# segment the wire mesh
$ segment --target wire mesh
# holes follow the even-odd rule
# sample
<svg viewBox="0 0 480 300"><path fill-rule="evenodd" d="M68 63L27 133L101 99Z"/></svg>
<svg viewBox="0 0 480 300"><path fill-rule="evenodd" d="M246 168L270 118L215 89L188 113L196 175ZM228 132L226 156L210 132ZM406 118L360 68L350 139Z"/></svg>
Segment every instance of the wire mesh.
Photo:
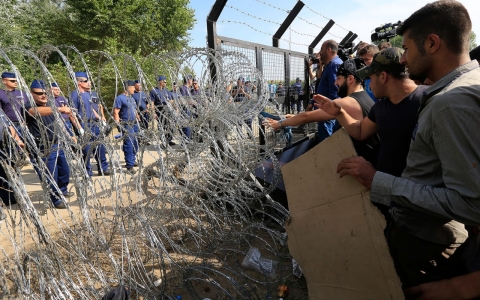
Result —
<svg viewBox="0 0 480 300"><path fill-rule="evenodd" d="M20 148L8 128L14 125L8 119L0 118L5 135L2 140L0 164L6 175L0 178L3 187L13 193L16 204L9 197L1 211L6 217L0 224L2 258L0 262L0 288L3 296L10 299L99 299L114 286L124 285L131 289L131 299L170 299L179 294L192 298L202 297L207 291L212 299L258 299L273 296L279 284L291 279L291 266L279 270L275 279L245 268L239 265L251 245L260 245L262 255L284 262L290 260L282 227L289 211L268 197L279 178L279 165L273 152L282 142L281 134L274 134L263 146L259 142L258 114L270 105L265 76L255 67L255 51L224 47L218 54L205 49L196 49L138 59L126 54L112 56L106 52L92 51L81 53L72 47L45 46L36 53L22 49L0 49L2 68L16 73L19 90L29 91L29 82L34 79L44 80L47 104L41 109L37 99L28 92L26 101L33 109L31 113L38 121L41 140L35 137L26 123L25 106L16 111L26 150ZM200 84L200 90L190 87L187 96L173 97L161 107L155 106L147 128L131 135L120 136L116 129L109 133L108 125L113 126L112 100L123 93L122 81L136 78L142 86L148 100L152 101L149 91L157 87L157 75L166 76L168 89L174 81L179 85L192 74ZM58 110L50 87L53 82L58 82L63 94L72 106L71 92L80 91L74 71L86 71L104 112L107 123L99 122L97 132L87 125L83 135L73 136L65 128L64 120ZM55 173L50 170L47 158L60 156L60 152L64 154L71 174L68 190L76 193L74 198L64 198ZM240 77L250 81L258 87L249 101L235 101L226 88ZM99 156L97 145L104 145L110 175L91 177L85 166L86 161ZM136 174L125 169L122 149L126 137L139 141ZM261 185L251 173L269 159L275 174L272 183ZM39 113L49 107L55 122L48 127L40 118ZM66 210L54 209L51 198L52 194L66 203ZM211 80L210 69L214 65L217 71L216 81ZM185 136L181 130L188 127L194 132L191 137ZM28 68L17 68L26 58L31 62ZM87 124L89 120L79 113L78 122ZM53 55L61 61L57 65L49 64ZM119 128L124 134L127 125L120 123ZM54 140L49 140L48 130L53 130ZM170 135L177 144L171 144ZM95 149L85 153L86 148Z"/></svg>

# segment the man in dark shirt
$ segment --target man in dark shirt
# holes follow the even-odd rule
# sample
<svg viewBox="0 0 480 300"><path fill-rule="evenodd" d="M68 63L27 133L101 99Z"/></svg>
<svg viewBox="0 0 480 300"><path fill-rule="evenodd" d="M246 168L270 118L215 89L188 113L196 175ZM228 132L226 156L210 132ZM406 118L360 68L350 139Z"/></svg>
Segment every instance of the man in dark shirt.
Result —
<svg viewBox="0 0 480 300"><path fill-rule="evenodd" d="M55 116L53 111L47 104L47 100L44 83L39 80L34 80L31 85L31 91L35 104L33 107L28 101L24 106L27 126L34 139L36 148L29 145L32 163L34 163L34 168L41 180L45 176L50 186L50 198L55 208L62 209L67 208L63 197L69 197L75 194L68 191L70 170L63 151L59 145L59 136L67 134L65 127L55 127ZM71 114L70 108L66 106L57 108L59 113L64 114ZM45 164L46 170L44 170L44 166L39 162L41 159Z"/></svg>
<svg viewBox="0 0 480 300"><path fill-rule="evenodd" d="M338 88L335 86L336 76L339 66L342 64L342 60L337 56L338 48L338 44L332 40L327 40L322 45L320 52L319 51L321 61L325 64L316 93L333 100L338 98ZM322 141L333 133L333 128L335 124L335 120L329 120L322 122L318 122L318 128L317 137L318 143Z"/></svg>
<svg viewBox="0 0 480 300"><path fill-rule="evenodd" d="M11 120L17 132L20 136L22 135L21 124L26 116L21 115L21 111L23 111L23 106L28 100L27 95L22 91L16 89L18 84L17 79L15 73L7 72L3 72L1 76L4 84L6 88L5 90L0 90L0 107L8 118Z"/></svg>
<svg viewBox="0 0 480 300"><path fill-rule="evenodd" d="M412 134L406 167L400 177L377 171L366 164L354 169L347 161L340 163L337 169L341 176L351 175L367 188L371 188L370 201L389 205L393 200L397 205L391 209L392 222L388 232L389 246L404 287L447 278L453 275L448 267L454 262L456 249L469 237L464 225L479 226L480 205L480 169L476 166L480 158L480 137L478 130L480 123L478 116L480 109L480 70L478 62L469 60L468 49L472 25L467 9L459 1L441 0L427 4L404 21L397 33L403 36L402 44L405 51L400 62L406 64L410 77L421 80L430 79L433 84L425 90L421 99L416 125Z"/></svg>
<svg viewBox="0 0 480 300"><path fill-rule="evenodd" d="M370 84L375 97L387 98L375 103L367 116L362 120L357 120L353 118L343 109L327 98L319 96L315 96L319 103L322 110L336 117L338 123L346 129L350 136L357 140L364 140L377 134L380 138L380 149L375 167L379 171L397 176L401 175L406 165L406 160L410 144L410 140L416 121L416 116L419 106L419 101L426 86L419 87L409 78L404 65L399 62L404 50L398 48L390 48L374 55L372 62L369 66L357 72L358 76L363 79L368 77L372 80ZM376 204L386 219L390 220L389 210L391 206ZM351 164L356 163L361 164L365 161L361 156L357 158L349 160Z"/></svg>
<svg viewBox="0 0 480 300"><path fill-rule="evenodd" d="M343 98L338 98L334 101L340 106L360 120L367 116L374 103L368 95L363 89L362 85L362 81L354 72L365 65L362 59L357 58L353 60L348 60L341 64L337 71L335 84L338 86L338 95ZM313 111L308 111L289 117L285 120L281 121L276 121L271 119L267 119L270 126L275 130L289 126L293 126L300 125L312 122L331 120L336 118L322 110L318 109ZM352 139L358 154L375 164L378 153L378 142L375 137L362 142ZM337 127L331 129L336 130L341 127Z"/></svg>

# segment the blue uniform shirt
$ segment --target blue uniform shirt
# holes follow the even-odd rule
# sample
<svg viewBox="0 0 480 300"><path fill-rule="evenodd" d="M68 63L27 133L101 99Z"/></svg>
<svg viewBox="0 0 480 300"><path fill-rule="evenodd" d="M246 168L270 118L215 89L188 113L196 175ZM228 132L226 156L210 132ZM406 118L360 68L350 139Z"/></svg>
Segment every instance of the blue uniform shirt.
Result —
<svg viewBox="0 0 480 300"><path fill-rule="evenodd" d="M117 96L114 102L114 108L120 109L119 116L121 120L126 121L135 121L136 119L136 108L137 106L135 100L130 96L128 96L124 94L119 94L121 95Z"/></svg>
<svg viewBox="0 0 480 300"><path fill-rule="evenodd" d="M186 85L182 85L184 86L180 87L180 94L185 97L190 95L190 90Z"/></svg>
<svg viewBox="0 0 480 300"><path fill-rule="evenodd" d="M90 121L93 120L98 120L92 110L95 110L99 116L101 116L98 105L99 105L99 100L98 96L95 91L84 92L78 95L78 91L74 90L71 94L70 99L72 100L74 107L78 110L78 114L82 119L86 119Z"/></svg>
<svg viewBox="0 0 480 300"><path fill-rule="evenodd" d="M296 82L296 83L292 85L292 86L294 90L295 94L299 95L303 95L303 91L302 84L300 82Z"/></svg>
<svg viewBox="0 0 480 300"><path fill-rule="evenodd" d="M132 96L134 99L139 109L139 111L143 111L147 109L148 100L145 93L142 91L138 92L136 90Z"/></svg>
<svg viewBox="0 0 480 300"><path fill-rule="evenodd" d="M55 101L56 107L68 106L68 102L63 96L59 96L55 98ZM66 120L69 120L69 115L64 113L62 113L62 117Z"/></svg>
<svg viewBox="0 0 480 300"><path fill-rule="evenodd" d="M32 117L28 112L32 107L31 103L26 103L24 108L26 117L26 123L30 133L34 136L36 140L41 140L43 145L47 141L53 141L55 137L55 127L54 129L55 117L53 113L47 116L41 116L37 115Z"/></svg>
<svg viewBox="0 0 480 300"><path fill-rule="evenodd" d="M180 94L178 90L176 91L172 91L174 90L170 91L170 95L171 99L176 100L178 100L180 96Z"/></svg>
<svg viewBox="0 0 480 300"><path fill-rule="evenodd" d="M23 105L29 101L25 92L19 90L15 90L11 91L0 90L0 107L9 119L14 122L18 122L20 121L17 116L14 109L13 105L17 106L16 107L16 111L20 113L23 109Z"/></svg>
<svg viewBox="0 0 480 300"><path fill-rule="evenodd" d="M4 132L9 126L9 120L8 118L2 110L0 110L0 141L3 141L4 133Z"/></svg>
<svg viewBox="0 0 480 300"><path fill-rule="evenodd" d="M338 88L335 86L336 76L339 66L344 62L336 55L325 67L321 77L320 82L317 89L317 93L326 97L333 100L338 98Z"/></svg>
<svg viewBox="0 0 480 300"><path fill-rule="evenodd" d="M165 105L171 99L169 91L165 88L163 89L159 89L161 88L157 87L150 91L150 97L153 101L155 106Z"/></svg>

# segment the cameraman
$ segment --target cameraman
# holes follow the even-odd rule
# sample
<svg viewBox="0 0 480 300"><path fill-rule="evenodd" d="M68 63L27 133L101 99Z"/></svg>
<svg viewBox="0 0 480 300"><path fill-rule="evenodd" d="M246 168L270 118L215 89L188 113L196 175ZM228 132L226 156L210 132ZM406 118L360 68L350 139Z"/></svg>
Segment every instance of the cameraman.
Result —
<svg viewBox="0 0 480 300"><path fill-rule="evenodd" d="M380 52L378 47L374 44L370 44L365 46L358 50L357 51L357 57L362 58L367 66L369 66L372 62L373 58L376 53ZM367 92L374 102L378 102L378 99L374 97L372 90L370 88L370 79L365 79L364 82L365 91Z"/></svg>
<svg viewBox="0 0 480 300"><path fill-rule="evenodd" d="M321 78L324 66L320 58L320 54L319 52L317 53L312 54L314 55L310 55L309 62L309 74L311 82L311 86L313 87L313 92L311 92L312 96L314 95L317 90L320 82L320 78ZM310 112L313 108L313 103L311 100L305 110Z"/></svg>

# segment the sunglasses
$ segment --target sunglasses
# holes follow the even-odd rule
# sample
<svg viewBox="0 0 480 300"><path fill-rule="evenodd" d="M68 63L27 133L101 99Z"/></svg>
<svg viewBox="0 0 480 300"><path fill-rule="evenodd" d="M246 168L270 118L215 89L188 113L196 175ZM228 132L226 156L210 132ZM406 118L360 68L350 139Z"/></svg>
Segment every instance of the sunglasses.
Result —
<svg viewBox="0 0 480 300"><path fill-rule="evenodd" d="M8 81L13 83L17 83L17 80L8 80Z"/></svg>
<svg viewBox="0 0 480 300"><path fill-rule="evenodd" d="M38 92L30 91L33 93L40 96L42 95L46 95L46 92Z"/></svg>
<svg viewBox="0 0 480 300"><path fill-rule="evenodd" d="M88 82L88 79L81 81L78 82L84 83Z"/></svg>

